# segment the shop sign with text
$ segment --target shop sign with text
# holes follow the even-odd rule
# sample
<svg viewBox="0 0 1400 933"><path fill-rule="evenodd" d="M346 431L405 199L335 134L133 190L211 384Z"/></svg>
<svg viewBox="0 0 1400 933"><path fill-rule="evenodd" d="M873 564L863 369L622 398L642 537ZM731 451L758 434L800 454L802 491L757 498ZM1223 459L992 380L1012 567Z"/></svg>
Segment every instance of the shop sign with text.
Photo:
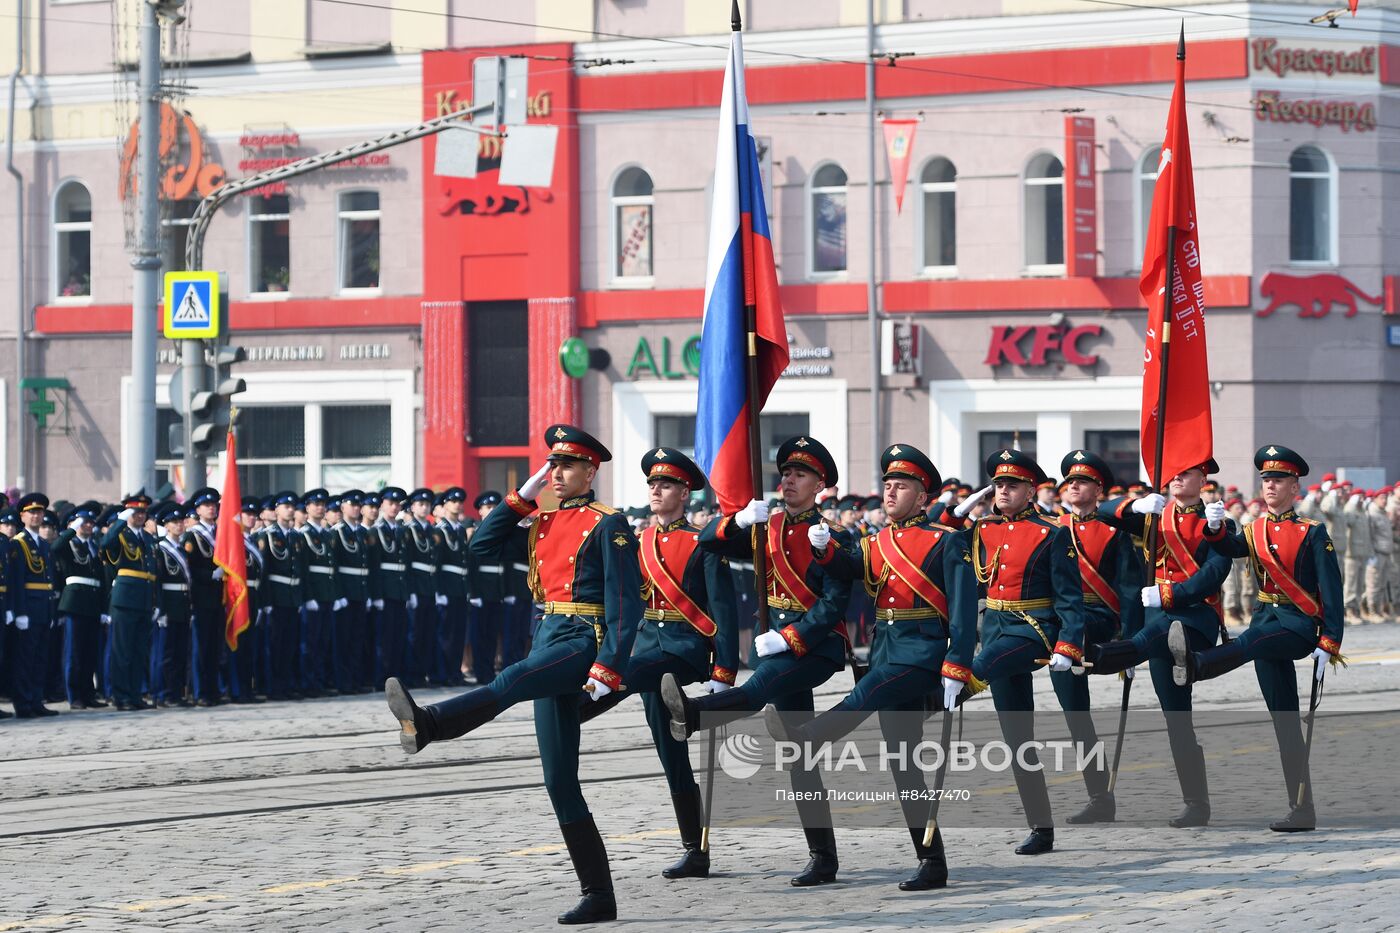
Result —
<svg viewBox="0 0 1400 933"><path fill-rule="evenodd" d="M1019 326L1001 325L992 327L989 346L984 364L994 366L1009 363L1021 366L1043 366L1050 362L1050 353L1057 350L1064 361L1076 366L1093 367L1099 360L1098 354L1087 353L1081 345L1083 341L1101 336L1103 327L1095 322L1067 329L1058 325Z"/></svg>

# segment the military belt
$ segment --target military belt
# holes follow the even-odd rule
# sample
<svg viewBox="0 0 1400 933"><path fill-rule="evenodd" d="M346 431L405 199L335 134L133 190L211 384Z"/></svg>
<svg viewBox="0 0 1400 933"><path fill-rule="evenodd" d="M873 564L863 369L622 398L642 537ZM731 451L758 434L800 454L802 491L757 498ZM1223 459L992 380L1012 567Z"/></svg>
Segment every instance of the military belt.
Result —
<svg viewBox="0 0 1400 933"><path fill-rule="evenodd" d="M329 575L333 575L336 569L332 566L314 565L307 566L308 572Z"/></svg>
<svg viewBox="0 0 1400 933"><path fill-rule="evenodd" d="M180 592L187 592L189 588L188 584L178 583L165 583L160 585L163 591Z"/></svg>
<svg viewBox="0 0 1400 933"><path fill-rule="evenodd" d="M413 562L411 565L412 569L423 572L430 573L436 573L436 565L419 562Z"/></svg>
<svg viewBox="0 0 1400 933"><path fill-rule="evenodd" d="M526 573L530 572L528 564L516 562L511 565L513 569L519 572Z"/></svg>
<svg viewBox="0 0 1400 933"><path fill-rule="evenodd" d="M677 622L688 621L680 611L672 609L645 608L643 614L643 618L647 620L661 622Z"/></svg>
<svg viewBox="0 0 1400 933"><path fill-rule="evenodd" d="M23 587L27 590L52 591L52 584L47 582L43 583L34 582L32 583L25 583Z"/></svg>
<svg viewBox="0 0 1400 933"><path fill-rule="evenodd" d="M396 563L386 562L379 565L380 569L395 572L403 572L406 566L402 563Z"/></svg>
<svg viewBox="0 0 1400 933"><path fill-rule="evenodd" d="M790 597L776 597L771 595L767 597L767 603L770 608L786 610L797 610L805 613L810 607L805 606L799 601Z"/></svg>
<svg viewBox="0 0 1400 933"><path fill-rule="evenodd" d="M445 564L439 569L445 572L451 573L463 576L467 575L467 568L455 565Z"/></svg>
<svg viewBox="0 0 1400 933"><path fill-rule="evenodd" d="M1087 605L1104 605L1104 602L1096 593L1086 592L1083 595L1083 602Z"/></svg>
<svg viewBox="0 0 1400 933"><path fill-rule="evenodd" d="M483 565L478 568L481 573L502 574L504 571L504 565Z"/></svg>
<svg viewBox="0 0 1400 933"><path fill-rule="evenodd" d="M0 583L0 593L4 593L8 591L8 586Z"/></svg>
<svg viewBox="0 0 1400 933"><path fill-rule="evenodd" d="M132 577L148 581L154 582L156 578L155 574L128 568L120 568L117 572L117 576L128 577Z"/></svg>
<svg viewBox="0 0 1400 933"><path fill-rule="evenodd" d="M291 577L273 574L275 575L268 575L267 579L272 582L289 586L296 586L300 584L300 579L296 577Z"/></svg>
<svg viewBox="0 0 1400 933"><path fill-rule="evenodd" d="M597 604L576 602L548 601L543 604L544 613L548 615L552 614L567 615L603 616L607 613L604 604Z"/></svg>
<svg viewBox="0 0 1400 933"><path fill-rule="evenodd" d="M941 618L937 611L930 608L919 608L903 609L888 608L884 609L877 609L875 613L877 619L888 621L911 620L937 620Z"/></svg>
<svg viewBox="0 0 1400 933"><path fill-rule="evenodd" d="M986 609L1011 612L1024 612L1052 608L1053 600L1047 597L1034 599L1018 600L1006 600L987 598L986 603Z"/></svg>
<svg viewBox="0 0 1400 933"><path fill-rule="evenodd" d="M1295 602L1285 595L1281 594L1266 593L1261 591L1256 594L1256 599L1261 603L1272 605L1296 606ZM1313 595L1314 601L1318 599L1315 594L1309 594Z"/></svg>
<svg viewBox="0 0 1400 933"><path fill-rule="evenodd" d="M252 589L258 589L260 584L260 580L256 579L251 579L247 581L247 586Z"/></svg>
<svg viewBox="0 0 1400 933"><path fill-rule="evenodd" d="M368 576L369 572L367 568L353 567L338 567L337 572L342 574L354 576Z"/></svg>
<svg viewBox="0 0 1400 933"><path fill-rule="evenodd" d="M101 581L94 578L77 576L70 576L65 579L65 585L83 585L97 587L102 586Z"/></svg>

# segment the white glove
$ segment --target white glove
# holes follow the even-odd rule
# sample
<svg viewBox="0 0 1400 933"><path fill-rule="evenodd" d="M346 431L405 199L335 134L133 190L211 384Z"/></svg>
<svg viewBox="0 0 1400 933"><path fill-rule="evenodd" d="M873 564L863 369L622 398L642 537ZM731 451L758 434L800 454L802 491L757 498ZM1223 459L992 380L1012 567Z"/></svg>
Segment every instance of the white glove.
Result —
<svg viewBox="0 0 1400 933"><path fill-rule="evenodd" d="M722 693L727 690L732 689L733 685L719 681L714 679L710 679L703 685L706 692L712 694Z"/></svg>
<svg viewBox="0 0 1400 933"><path fill-rule="evenodd" d="M1328 480L1321 483L1321 491L1324 493L1330 492L1334 484L1332 480Z"/></svg>
<svg viewBox="0 0 1400 933"><path fill-rule="evenodd" d="M956 490L950 489L945 491L938 497L937 501L945 505L951 501L955 494Z"/></svg>
<svg viewBox="0 0 1400 933"><path fill-rule="evenodd" d="M15 616L14 623L15 627L20 631L27 631L29 627L29 619L27 615Z"/></svg>
<svg viewBox="0 0 1400 933"><path fill-rule="evenodd" d="M596 702L612 692L612 689L605 684L589 676L587 684L594 688L587 693L592 700Z"/></svg>
<svg viewBox="0 0 1400 933"><path fill-rule="evenodd" d="M1068 671L1072 666L1072 659L1061 653L1054 653L1051 657L1048 666L1051 671Z"/></svg>
<svg viewBox="0 0 1400 933"><path fill-rule="evenodd" d="M1144 587L1141 592L1142 605L1148 608L1160 608L1162 604L1160 591L1158 587L1154 586Z"/></svg>
<svg viewBox="0 0 1400 933"><path fill-rule="evenodd" d="M417 593L410 594L405 603L406 607L410 610L416 610L418 603Z"/></svg>
<svg viewBox="0 0 1400 933"><path fill-rule="evenodd" d="M224 572L222 568L216 568L211 575L211 579L215 581L219 581L223 579L224 575Z"/></svg>
<svg viewBox="0 0 1400 933"><path fill-rule="evenodd" d="M152 612L152 616L151 617L153 622L161 616L161 612L159 608L155 608Z"/></svg>
<svg viewBox="0 0 1400 933"><path fill-rule="evenodd" d="M117 517L120 521L124 522L128 521L135 514L135 510L131 508L127 508L118 513Z"/></svg>
<svg viewBox="0 0 1400 933"><path fill-rule="evenodd" d="M1150 493L1133 501L1131 511L1138 514L1161 514L1166 504L1166 498L1158 493Z"/></svg>
<svg viewBox="0 0 1400 933"><path fill-rule="evenodd" d="M958 699L965 685L964 683L955 679L944 676L942 678L944 705L944 710L949 710L954 709L957 704Z"/></svg>
<svg viewBox="0 0 1400 933"><path fill-rule="evenodd" d="M5 623L8 625L14 625L14 616L12 611L6 610L5 615Z"/></svg>
<svg viewBox="0 0 1400 933"><path fill-rule="evenodd" d="M100 623L103 625L111 625L111 616L108 614L100 614Z"/></svg>
<svg viewBox="0 0 1400 933"><path fill-rule="evenodd" d="M970 495L957 506L953 509L955 517L962 518L966 517L983 497L993 490L994 486L989 484L971 495Z"/></svg>
<svg viewBox="0 0 1400 933"><path fill-rule="evenodd" d="M78 530L82 524L89 520L81 515L73 519L69 522L67 527L72 530Z"/></svg>
<svg viewBox="0 0 1400 933"><path fill-rule="evenodd" d="M517 490L521 498L527 501L534 501L545 487L552 465L548 461Z"/></svg>
<svg viewBox="0 0 1400 933"><path fill-rule="evenodd" d="M367 598L365 601L365 609L367 612L373 610L375 607L375 601Z"/></svg>
<svg viewBox="0 0 1400 933"><path fill-rule="evenodd" d="M821 552L825 552L831 540L831 534L829 528L824 522L809 526L808 534L809 542L816 551Z"/></svg>
<svg viewBox="0 0 1400 933"><path fill-rule="evenodd" d="M735 514L734 520L740 529L746 529L758 523L762 523L767 521L769 510L766 501L755 499L749 502L745 507Z"/></svg>
<svg viewBox="0 0 1400 933"><path fill-rule="evenodd" d="M332 611L337 612L349 605L347 598L339 598L334 601L332 605Z"/></svg>
<svg viewBox="0 0 1400 933"><path fill-rule="evenodd" d="M759 657L768 657L789 650L789 645L782 635L774 631L767 631L755 637L754 644Z"/></svg>
<svg viewBox="0 0 1400 933"><path fill-rule="evenodd" d="M168 624L168 615L162 614L157 616L155 621L158 628L165 629Z"/></svg>
<svg viewBox="0 0 1400 933"><path fill-rule="evenodd" d="M308 600L304 602L303 607L305 610L314 612L319 610L319 605L316 600Z"/></svg>
<svg viewBox="0 0 1400 933"><path fill-rule="evenodd" d="M1129 667L1120 672L1126 681L1134 679L1135 673L1135 667Z"/></svg>
<svg viewBox="0 0 1400 933"><path fill-rule="evenodd" d="M1226 512L1223 502L1212 502L1204 506L1204 513L1207 523L1208 530L1214 533L1220 528L1224 521Z"/></svg>
<svg viewBox="0 0 1400 933"><path fill-rule="evenodd" d="M468 599L470 606L477 608L481 608L483 605L483 601L481 597L472 597Z"/></svg>
<svg viewBox="0 0 1400 933"><path fill-rule="evenodd" d="M436 605L440 607L447 605L449 601L447 596L439 593L440 594L436 594L435 601Z"/></svg>
<svg viewBox="0 0 1400 933"><path fill-rule="evenodd" d="M517 597L513 595L508 595L503 598L503 602L507 605L515 605L517 601Z"/></svg>
<svg viewBox="0 0 1400 933"><path fill-rule="evenodd" d="M1313 663L1315 680L1321 681L1326 671L1331 659L1331 654L1324 648L1318 646L1311 655Z"/></svg>
<svg viewBox="0 0 1400 933"><path fill-rule="evenodd" d="M384 607L384 603L382 599L376 599L372 600L373 608L377 610L382 610Z"/></svg>

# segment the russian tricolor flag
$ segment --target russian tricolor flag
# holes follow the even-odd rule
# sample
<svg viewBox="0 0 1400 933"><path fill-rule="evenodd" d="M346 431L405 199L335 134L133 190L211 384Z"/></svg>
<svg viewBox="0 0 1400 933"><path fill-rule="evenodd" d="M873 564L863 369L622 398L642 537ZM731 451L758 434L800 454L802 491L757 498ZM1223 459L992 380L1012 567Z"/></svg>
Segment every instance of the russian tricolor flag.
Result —
<svg viewBox="0 0 1400 933"><path fill-rule="evenodd" d="M696 462L707 474L723 512L734 513L763 492L754 486L749 429L789 361L786 330L780 300L756 143L751 133L745 91L741 32L733 31L721 102L710 232L697 409ZM753 307L758 379L751 391L747 372L748 330L746 306Z"/></svg>

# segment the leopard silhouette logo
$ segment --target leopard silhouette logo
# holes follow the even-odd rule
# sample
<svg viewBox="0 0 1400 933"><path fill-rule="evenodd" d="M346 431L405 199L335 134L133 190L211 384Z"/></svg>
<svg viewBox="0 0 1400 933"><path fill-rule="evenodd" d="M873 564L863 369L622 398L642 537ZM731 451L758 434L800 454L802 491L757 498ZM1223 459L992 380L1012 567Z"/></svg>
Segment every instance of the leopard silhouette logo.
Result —
<svg viewBox="0 0 1400 933"><path fill-rule="evenodd" d="M1357 297L1376 307L1383 305L1383 297L1368 295L1342 275L1328 273L1300 276L1272 272L1265 275L1260 286L1261 297L1269 299L1269 305L1256 313L1260 317L1266 317L1285 305L1298 306L1300 318L1321 318L1329 315L1333 305L1341 305L1347 309L1345 317L1354 317L1358 312Z"/></svg>

